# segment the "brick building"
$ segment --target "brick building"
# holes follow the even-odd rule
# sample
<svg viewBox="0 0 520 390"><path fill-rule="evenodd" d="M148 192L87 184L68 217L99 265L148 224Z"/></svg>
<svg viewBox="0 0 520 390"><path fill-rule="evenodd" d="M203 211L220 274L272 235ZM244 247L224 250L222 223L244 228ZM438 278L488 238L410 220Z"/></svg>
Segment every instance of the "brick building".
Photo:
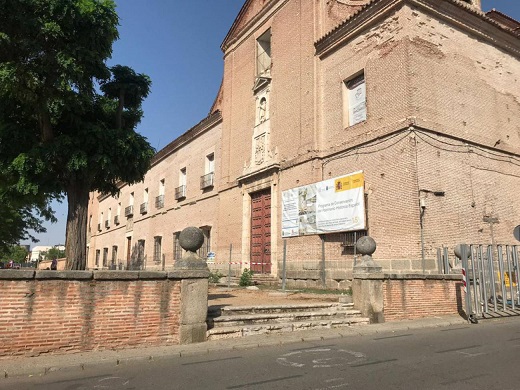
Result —
<svg viewBox="0 0 520 390"><path fill-rule="evenodd" d="M285 252L288 279L309 285L325 279L330 287L347 285L356 256L352 244L359 235L368 234L379 243L374 258L387 272L437 272L436 252L441 245L452 247L459 242L484 243L514 243L513 228L520 224L520 23L497 11L482 12L479 0L247 0L222 43L224 70L222 86L208 117L158 152L143 183L121 187L120 197L92 196L90 205L88 268L101 268L121 263L123 267L155 269L169 268L180 253L176 237L188 224L202 227L208 240L200 255L211 253L212 267L225 272L231 259L236 267L279 276ZM287 190L363 170L366 229L355 231L282 238L282 192Z"/></svg>

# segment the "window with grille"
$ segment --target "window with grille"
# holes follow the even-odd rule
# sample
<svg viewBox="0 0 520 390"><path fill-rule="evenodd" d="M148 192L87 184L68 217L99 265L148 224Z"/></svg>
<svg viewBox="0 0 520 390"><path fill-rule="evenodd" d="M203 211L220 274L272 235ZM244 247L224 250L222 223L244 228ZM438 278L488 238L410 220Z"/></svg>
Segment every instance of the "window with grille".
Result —
<svg viewBox="0 0 520 390"><path fill-rule="evenodd" d="M100 250L98 249L97 251L96 249L95 265L97 267L99 267L100 255Z"/></svg>
<svg viewBox="0 0 520 390"><path fill-rule="evenodd" d="M210 237L211 227L209 226L204 226L200 228L202 231L204 235L204 241L202 247L198 250L198 254L201 258L206 259L207 255L211 250L211 246Z"/></svg>
<svg viewBox="0 0 520 390"><path fill-rule="evenodd" d="M112 258L111 260L112 266L115 266L117 262L117 253L118 247L116 246L112 246Z"/></svg>
<svg viewBox="0 0 520 390"><path fill-rule="evenodd" d="M162 252L161 241L162 243L162 238L161 236L158 236L154 237L154 251L153 258L154 262L158 263L161 262Z"/></svg>
<svg viewBox="0 0 520 390"><path fill-rule="evenodd" d="M108 265L108 248L104 248L103 251L103 267L107 267Z"/></svg>
<svg viewBox="0 0 520 390"><path fill-rule="evenodd" d="M182 249L180 245L179 240L180 232L175 232L173 235L173 240L174 256L174 260L177 260L182 258Z"/></svg>

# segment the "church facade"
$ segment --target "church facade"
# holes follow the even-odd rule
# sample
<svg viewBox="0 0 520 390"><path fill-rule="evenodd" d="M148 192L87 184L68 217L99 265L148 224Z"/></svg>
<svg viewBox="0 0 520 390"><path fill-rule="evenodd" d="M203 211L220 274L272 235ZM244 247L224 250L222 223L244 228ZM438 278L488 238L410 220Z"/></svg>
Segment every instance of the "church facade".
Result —
<svg viewBox="0 0 520 390"><path fill-rule="evenodd" d="M513 229L520 224L520 23L497 11L482 12L479 0L247 0L223 41L224 73L221 88L208 117L158 152L144 182L130 186L122 184L118 198L92 194L89 210L88 268L169 269L181 254L177 239L180 231L187 226L199 226L207 239L200 253L214 269L226 273L232 265L234 271L249 268L256 272L279 277L285 261L287 277L296 284L319 285L322 280L330 287L347 286L357 257L353 243L362 235L371 235L378 246L373 258L389 273L438 273L437 250L463 242L514 244ZM323 197L329 182L334 184L332 197ZM344 214L350 201L355 214ZM356 178L359 185L345 188ZM348 197L355 192L357 201Z"/></svg>

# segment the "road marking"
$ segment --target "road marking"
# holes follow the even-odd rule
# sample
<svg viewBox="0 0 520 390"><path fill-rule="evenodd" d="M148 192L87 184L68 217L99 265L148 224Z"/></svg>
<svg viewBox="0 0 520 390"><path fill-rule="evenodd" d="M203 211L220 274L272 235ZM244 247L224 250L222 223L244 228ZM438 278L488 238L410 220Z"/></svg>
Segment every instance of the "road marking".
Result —
<svg viewBox="0 0 520 390"><path fill-rule="evenodd" d="M299 378L303 377L305 375L292 375L294 376L290 376L278 378L262 381L248 383L240 385L230 386L226 388L228 389L232 389L245 388L257 385L265 384L270 383L282 381L290 379Z"/></svg>
<svg viewBox="0 0 520 390"><path fill-rule="evenodd" d="M216 359L200 361L195 362L185 363L181 364L184 366L187 365L191 365L207 363L219 362L228 360L241 359L243 358L241 357L230 357L228 358Z"/></svg>
<svg viewBox="0 0 520 390"><path fill-rule="evenodd" d="M396 361L399 359L387 359L387 360L369 361L369 362L352 365L350 366L355 367L360 367L364 366L380 364L390 362Z"/></svg>
<svg viewBox="0 0 520 390"><path fill-rule="evenodd" d="M310 365L314 368L326 368L337 367L354 364L366 359L366 355L360 352L346 350L342 349L334 350L330 348L315 348L311 349L305 349L289 352L276 359L278 364L289 367L300 368ZM337 355L331 357L334 352ZM310 358L310 362L305 361Z"/></svg>
<svg viewBox="0 0 520 390"><path fill-rule="evenodd" d="M455 351L460 354L465 355L465 357L474 357L482 355L486 355L487 354L482 352L480 353L474 353L474 354L461 351Z"/></svg>
<svg viewBox="0 0 520 390"><path fill-rule="evenodd" d="M401 335L389 336L385 337L375 338L372 340L380 340L396 338L404 337L413 336L413 334L405 334Z"/></svg>
<svg viewBox="0 0 520 390"><path fill-rule="evenodd" d="M434 352L436 353L444 353L453 352L457 352L461 350L463 350L475 348L482 347L482 345L472 345L474 346L460 347L452 349L445 350L439 351Z"/></svg>

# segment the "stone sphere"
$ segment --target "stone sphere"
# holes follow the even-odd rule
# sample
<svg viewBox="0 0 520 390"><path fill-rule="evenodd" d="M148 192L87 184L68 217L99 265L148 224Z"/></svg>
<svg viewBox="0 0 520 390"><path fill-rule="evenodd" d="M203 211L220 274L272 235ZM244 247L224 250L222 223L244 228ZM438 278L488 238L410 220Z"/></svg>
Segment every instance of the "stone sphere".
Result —
<svg viewBox="0 0 520 390"><path fill-rule="evenodd" d="M470 254L470 249L469 245L462 244L457 244L454 248L454 252L455 256L459 259L462 259L462 249L463 245L466 247L466 258L469 258L471 253Z"/></svg>
<svg viewBox="0 0 520 390"><path fill-rule="evenodd" d="M179 238L179 243L182 248L187 251L194 252L201 248L204 242L204 235L201 229L194 227L187 227L180 233Z"/></svg>
<svg viewBox="0 0 520 390"><path fill-rule="evenodd" d="M371 255L375 252L376 248L376 243L374 239L368 236L363 236L358 239L356 245L357 252L358 252L363 255Z"/></svg>

